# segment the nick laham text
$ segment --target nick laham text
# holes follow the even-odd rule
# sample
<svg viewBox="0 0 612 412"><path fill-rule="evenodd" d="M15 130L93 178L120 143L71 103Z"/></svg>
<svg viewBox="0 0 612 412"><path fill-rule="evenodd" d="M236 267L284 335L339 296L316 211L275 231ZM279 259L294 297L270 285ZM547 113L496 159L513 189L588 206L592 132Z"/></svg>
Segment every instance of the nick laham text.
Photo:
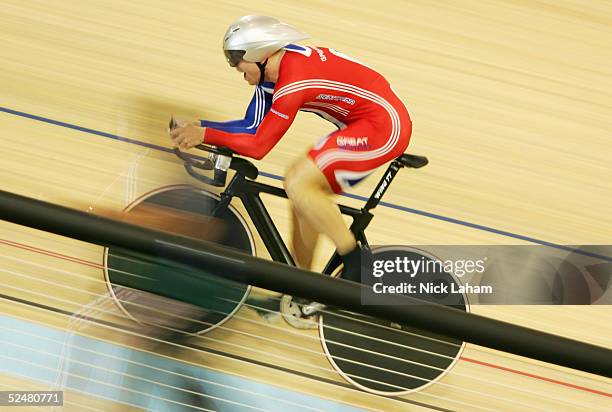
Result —
<svg viewBox="0 0 612 412"><path fill-rule="evenodd" d="M472 285L468 283L461 285L454 284L424 283L415 284L405 283L401 283L397 285L385 285L381 283L375 283L372 287L375 294L412 294L421 293L432 294L447 294L451 293L464 294L493 294L493 287L489 285Z"/></svg>

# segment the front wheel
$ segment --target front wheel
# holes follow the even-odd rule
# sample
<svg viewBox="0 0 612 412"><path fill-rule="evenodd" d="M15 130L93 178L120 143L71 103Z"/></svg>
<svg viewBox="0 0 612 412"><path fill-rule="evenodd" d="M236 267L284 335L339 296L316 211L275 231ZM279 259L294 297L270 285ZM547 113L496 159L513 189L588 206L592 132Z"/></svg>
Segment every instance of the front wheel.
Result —
<svg viewBox="0 0 612 412"><path fill-rule="evenodd" d="M172 339L186 333L203 333L211 331L232 317L246 300L250 290L250 286L231 281L209 274L206 282L195 281L189 277L189 272L194 269L173 266L159 258L152 258L122 249L112 247L105 250L104 259L105 278L109 292L115 303L126 316L139 324L155 327L157 337ZM219 197L209 192L188 185L175 185L161 188L144 195L128 206L124 212L129 213L148 206L160 206L209 217L219 202ZM220 244L238 249L253 255L255 251L253 239L246 223L237 211L230 205L219 218L222 219L222 234L215 240ZM155 279L165 288L173 288L173 281L178 275L190 280L189 290L173 290L174 296L187 298L191 303L197 301L198 305L190 304L133 288L128 288L120 285L134 283L133 278L141 279L144 285L148 279Z"/></svg>

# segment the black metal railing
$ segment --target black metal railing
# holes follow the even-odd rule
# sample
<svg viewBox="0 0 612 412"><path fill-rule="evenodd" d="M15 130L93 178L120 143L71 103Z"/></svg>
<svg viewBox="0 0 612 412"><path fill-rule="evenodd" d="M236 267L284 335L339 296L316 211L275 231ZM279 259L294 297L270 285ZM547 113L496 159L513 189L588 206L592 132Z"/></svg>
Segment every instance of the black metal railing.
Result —
<svg viewBox="0 0 612 412"><path fill-rule="evenodd" d="M438 305L415 305L414 299L399 295L389 295L387 305L361 305L361 291L365 286L247 255L213 243L136 226L0 190L0 218L6 221L99 245L119 247L156 257L162 257L182 265L188 265L197 269L206 268L207 272L228 279L279 292L303 297L327 304L427 330L457 339L490 348L612 378L612 350L578 341ZM174 289L169 297L180 298L181 280L177 279L168 288ZM193 276L198 277L197 271Z"/></svg>

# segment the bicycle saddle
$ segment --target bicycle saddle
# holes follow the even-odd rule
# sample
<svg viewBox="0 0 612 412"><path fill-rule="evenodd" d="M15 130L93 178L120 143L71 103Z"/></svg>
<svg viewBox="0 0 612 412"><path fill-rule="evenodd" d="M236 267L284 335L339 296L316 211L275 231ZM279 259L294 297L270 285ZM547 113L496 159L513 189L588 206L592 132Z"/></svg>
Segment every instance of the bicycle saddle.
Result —
<svg viewBox="0 0 612 412"><path fill-rule="evenodd" d="M423 167L428 164L428 159L423 156L414 155L410 154L403 154L396 158L397 161L401 163L403 167L415 168L417 169Z"/></svg>

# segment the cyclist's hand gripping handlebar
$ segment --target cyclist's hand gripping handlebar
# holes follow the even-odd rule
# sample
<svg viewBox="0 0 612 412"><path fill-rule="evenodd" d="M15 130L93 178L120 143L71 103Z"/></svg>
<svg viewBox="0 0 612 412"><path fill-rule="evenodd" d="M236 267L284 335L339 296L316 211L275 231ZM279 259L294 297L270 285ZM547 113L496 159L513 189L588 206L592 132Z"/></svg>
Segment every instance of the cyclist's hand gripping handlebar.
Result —
<svg viewBox="0 0 612 412"><path fill-rule="evenodd" d="M232 157L232 153L229 149L216 147L209 145L201 144L194 147L209 152L208 158L203 159L183 153L178 147L173 149L174 153L184 162L184 166L189 175L204 183L219 187L225 186L227 175L227 171L231 163ZM213 170L213 178L201 174L195 169L208 170ZM169 123L169 131L175 129L178 125L173 116Z"/></svg>

